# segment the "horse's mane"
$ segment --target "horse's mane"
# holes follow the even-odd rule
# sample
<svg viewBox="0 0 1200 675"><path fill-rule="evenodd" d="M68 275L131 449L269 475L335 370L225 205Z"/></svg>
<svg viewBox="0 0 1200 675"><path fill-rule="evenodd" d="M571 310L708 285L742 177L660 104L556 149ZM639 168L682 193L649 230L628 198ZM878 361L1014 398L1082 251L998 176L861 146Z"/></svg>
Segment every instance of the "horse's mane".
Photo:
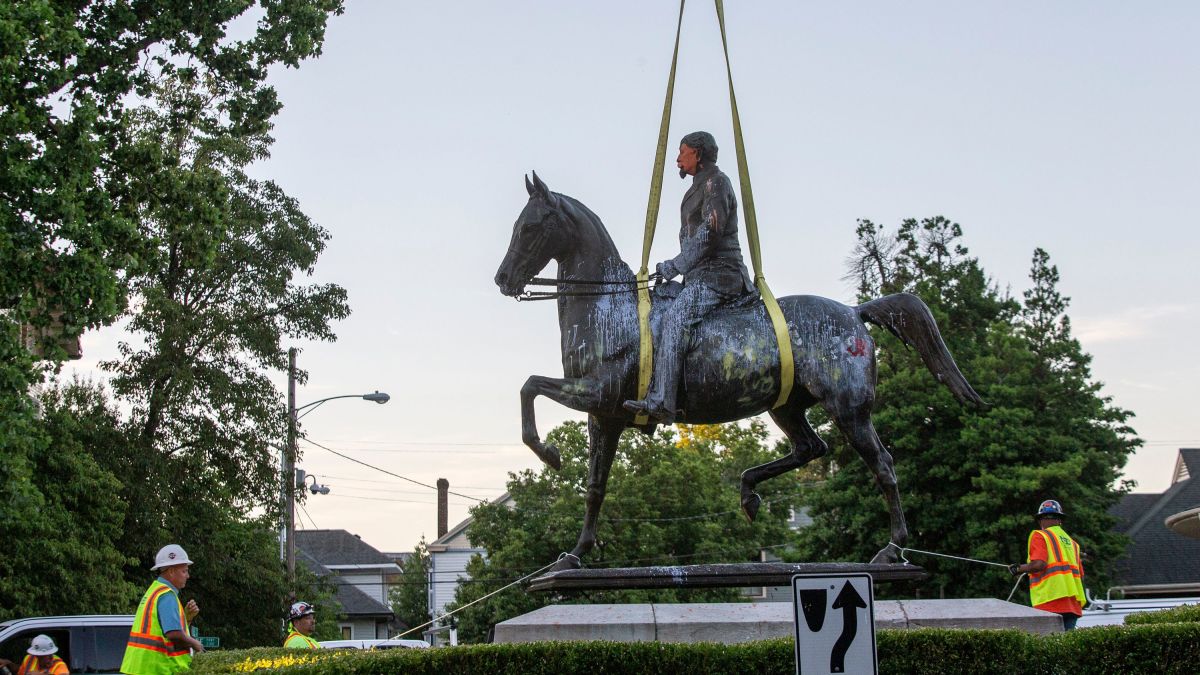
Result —
<svg viewBox="0 0 1200 675"><path fill-rule="evenodd" d="M611 259L620 263L622 267L632 275L632 270L626 262L621 258L620 253L600 218L585 205L574 198L560 193L553 193L558 199L561 207L574 221L589 224L600 237L609 250L608 252Z"/></svg>

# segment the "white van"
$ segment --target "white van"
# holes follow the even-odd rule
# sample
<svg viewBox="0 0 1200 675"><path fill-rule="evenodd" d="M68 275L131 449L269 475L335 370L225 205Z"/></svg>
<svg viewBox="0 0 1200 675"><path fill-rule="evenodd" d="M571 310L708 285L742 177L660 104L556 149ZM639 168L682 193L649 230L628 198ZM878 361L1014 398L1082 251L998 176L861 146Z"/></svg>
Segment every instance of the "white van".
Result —
<svg viewBox="0 0 1200 675"><path fill-rule="evenodd" d="M409 639L394 639L331 640L318 642L323 648L336 649L380 649L403 648L414 648L421 649L430 647L429 643L421 640Z"/></svg>
<svg viewBox="0 0 1200 675"><path fill-rule="evenodd" d="M58 653L73 674L118 674L134 619L134 615L82 615L26 618L0 622L0 657L19 664L24 657L33 637L45 633L54 640Z"/></svg>

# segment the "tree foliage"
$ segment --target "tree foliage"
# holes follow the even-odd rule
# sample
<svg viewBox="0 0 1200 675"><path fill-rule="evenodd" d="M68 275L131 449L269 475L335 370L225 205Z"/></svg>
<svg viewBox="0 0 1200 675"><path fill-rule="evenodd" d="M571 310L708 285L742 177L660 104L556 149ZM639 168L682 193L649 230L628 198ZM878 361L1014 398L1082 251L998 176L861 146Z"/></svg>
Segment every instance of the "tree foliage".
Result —
<svg viewBox="0 0 1200 675"><path fill-rule="evenodd" d="M1113 520L1106 512L1131 485L1118 479L1128 456L1140 443L1127 423L1131 413L1114 406L1091 378L1089 357L1071 335L1066 299L1057 291L1058 273L1040 248L1033 255L1031 286L1020 301L1000 292L963 244L961 226L939 217L904 221L893 236L870 221L860 221L858 245L850 261L850 277L858 283L861 300L902 290L916 293L930 306L945 340L966 378L989 404L983 409L962 408L930 375L917 356L884 331L875 331L879 361L875 425L894 457L913 548L1000 563L1022 561L1034 511L1042 499L1057 498L1068 512L1066 527L1086 552L1087 586L1103 590L1125 540L1111 531ZM834 470L828 482L805 497L815 523L801 532L798 556L808 560L866 560L887 544L887 513L866 469L838 435L830 434ZM916 591L957 597L1006 596L1013 582L1002 569L910 553L910 559L933 573Z"/></svg>
<svg viewBox="0 0 1200 675"><path fill-rule="evenodd" d="M757 420L748 426L722 425L718 432L688 433L685 445L672 429L649 436L627 432L621 440L598 525L598 543L584 562L589 568L757 561L763 548L778 549L789 542L788 516L803 486L798 473L764 483L761 492L767 503L752 525L740 513L738 488L740 473L746 468L771 460L780 453L767 450L767 427ZM468 565L469 578L457 591L455 606L465 605L555 561L561 552L572 550L581 528L587 480L587 437L582 423L567 423L551 431L546 438L562 451L563 463L559 473L547 468L510 475L508 486L513 504L487 503L474 507L467 534L473 545L486 549L486 558L474 557ZM461 640L482 641L495 623L553 602L596 603L706 601L736 601L740 596L736 589L632 591L589 591L565 597L510 589L457 614Z"/></svg>
<svg viewBox="0 0 1200 675"><path fill-rule="evenodd" d="M247 177L246 167L268 155L271 120L281 106L266 78L272 64L294 65L320 53L327 18L342 11L342 0L150 0L55 3L21 0L0 4L0 317L0 488L13 497L0 508L0 540L57 541L45 549L59 565L82 565L93 577L34 569L34 559L1 562L0 607L11 614L129 611L152 575L147 571L156 549L168 542L182 543L196 563L186 594L202 599L201 631L221 630L229 644L274 644L279 633L287 589L274 533L279 512L276 463L268 443L283 441L282 397L267 376L284 365L284 338L334 339L329 324L349 314L341 287L303 282L329 238L277 185ZM114 401L102 390L69 384L47 394L46 415L40 419L28 389L66 355L52 339L43 345L48 365L41 368L21 342L17 325L46 326L57 315L69 335L125 317L135 337L110 364ZM69 585L43 590L46 580L69 579ZM59 513L79 509L73 521Z"/></svg>
<svg viewBox="0 0 1200 675"><path fill-rule="evenodd" d="M407 627L414 628L431 620L428 603L428 597L430 565L430 557L426 542L423 536L409 558L401 563L400 583L392 587L389 593L389 601L396 618Z"/></svg>

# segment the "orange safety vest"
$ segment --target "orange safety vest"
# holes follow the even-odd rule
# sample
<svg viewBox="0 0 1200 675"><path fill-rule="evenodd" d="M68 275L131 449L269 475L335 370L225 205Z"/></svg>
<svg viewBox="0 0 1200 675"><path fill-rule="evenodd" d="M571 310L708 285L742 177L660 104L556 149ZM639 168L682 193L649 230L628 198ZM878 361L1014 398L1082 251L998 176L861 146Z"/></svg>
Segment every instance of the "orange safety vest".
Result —
<svg viewBox="0 0 1200 675"><path fill-rule="evenodd" d="M1035 530L1030 533L1027 551L1031 549L1034 536L1042 536L1046 542L1047 556L1046 566L1041 572L1030 572L1030 588L1031 604L1035 607L1057 599L1074 596L1082 606L1086 601L1082 582L1083 572L1080 561L1080 550L1078 544L1059 526L1053 526L1044 530Z"/></svg>
<svg viewBox="0 0 1200 675"><path fill-rule="evenodd" d="M51 664L45 671L52 675L69 675L69 669L63 660L57 656L53 656ZM25 675L30 672L36 670L43 670L37 666L37 657L32 655L27 655L23 660L17 672L17 675Z"/></svg>

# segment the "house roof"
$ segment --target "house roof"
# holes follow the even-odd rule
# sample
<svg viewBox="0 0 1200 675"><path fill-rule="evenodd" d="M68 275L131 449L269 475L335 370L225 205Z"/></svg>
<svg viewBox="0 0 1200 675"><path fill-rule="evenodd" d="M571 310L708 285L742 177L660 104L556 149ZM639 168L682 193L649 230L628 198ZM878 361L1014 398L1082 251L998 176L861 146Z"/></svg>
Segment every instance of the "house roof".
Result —
<svg viewBox="0 0 1200 675"><path fill-rule="evenodd" d="M1170 584L1200 584L1200 567L1195 562L1200 559L1200 541L1179 535L1168 528L1164 521L1170 516L1200 505L1200 448L1180 449L1174 476L1176 481L1162 494L1128 494L1109 512L1120 520L1116 529L1133 539L1125 557L1117 565L1117 577L1122 585L1135 586Z"/></svg>
<svg viewBox="0 0 1200 675"><path fill-rule="evenodd" d="M376 565L393 563L392 559L363 541L357 536L343 529L331 529L329 530L300 530L295 532L297 548L305 551L314 559L326 567L333 567L345 565Z"/></svg>
<svg viewBox="0 0 1200 675"><path fill-rule="evenodd" d="M296 552L297 560L306 566L315 574L323 578L334 586L336 600L342 608L342 612L349 618L389 618L393 616L391 609L363 592L352 584L332 572L304 550L298 547Z"/></svg>
<svg viewBox="0 0 1200 675"><path fill-rule="evenodd" d="M431 551L445 551L450 549L465 550L474 548L465 534L467 528L473 520L472 516L468 517L450 529L442 536L427 545ZM514 501L511 493L507 492L492 500L493 504L513 505Z"/></svg>

